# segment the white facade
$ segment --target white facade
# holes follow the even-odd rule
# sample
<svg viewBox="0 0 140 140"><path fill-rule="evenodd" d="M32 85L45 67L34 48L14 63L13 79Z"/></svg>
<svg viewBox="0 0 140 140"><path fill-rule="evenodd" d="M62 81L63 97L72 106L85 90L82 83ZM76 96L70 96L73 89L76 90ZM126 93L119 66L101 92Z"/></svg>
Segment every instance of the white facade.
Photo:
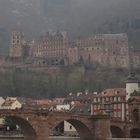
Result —
<svg viewBox="0 0 140 140"><path fill-rule="evenodd" d="M0 125L4 125L5 123L4 119L2 118L0 118Z"/></svg>
<svg viewBox="0 0 140 140"><path fill-rule="evenodd" d="M65 133L70 134L74 134L75 133L76 135L77 132L74 126L69 123L70 122L64 121L64 133L67 134Z"/></svg>
<svg viewBox="0 0 140 140"><path fill-rule="evenodd" d="M23 106L22 105L19 101L15 100L16 101L12 101L12 103L8 105L9 104L3 104L1 109L11 109L12 110L19 109Z"/></svg>
<svg viewBox="0 0 140 140"><path fill-rule="evenodd" d="M127 101L130 97L131 93L135 92L133 91L138 91L139 87L138 83L126 83L126 99Z"/></svg>
<svg viewBox="0 0 140 140"><path fill-rule="evenodd" d="M1 105L5 102L5 99L2 97L0 97L0 107L1 109Z"/></svg>
<svg viewBox="0 0 140 140"><path fill-rule="evenodd" d="M70 110L70 105L68 104L64 105L56 105L56 110L60 111L69 110Z"/></svg>

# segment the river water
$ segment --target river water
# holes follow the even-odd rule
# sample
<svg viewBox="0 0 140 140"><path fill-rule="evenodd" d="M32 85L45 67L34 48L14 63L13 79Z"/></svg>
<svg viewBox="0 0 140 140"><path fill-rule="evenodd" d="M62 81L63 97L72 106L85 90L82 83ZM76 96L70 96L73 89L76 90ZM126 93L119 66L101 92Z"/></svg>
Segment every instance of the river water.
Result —
<svg viewBox="0 0 140 140"><path fill-rule="evenodd" d="M48 140L81 140L78 138L51 138ZM6 139L8 138L0 138L0 140L24 140L19 138L18 139L10 138Z"/></svg>

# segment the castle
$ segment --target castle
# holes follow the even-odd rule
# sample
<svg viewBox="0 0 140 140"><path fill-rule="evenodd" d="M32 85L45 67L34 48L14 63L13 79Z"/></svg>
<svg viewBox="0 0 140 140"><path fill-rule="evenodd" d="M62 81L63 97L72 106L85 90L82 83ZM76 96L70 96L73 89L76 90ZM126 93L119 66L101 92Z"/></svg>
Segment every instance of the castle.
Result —
<svg viewBox="0 0 140 140"><path fill-rule="evenodd" d="M127 34L123 33L117 34L97 34L84 39L78 39L72 43L70 42L66 32L58 32L52 33L48 32L38 40L33 40L32 42L28 43L24 40L24 36L23 32L16 31L12 31L9 55L10 60L18 60L22 60L27 63L38 65L69 65L80 64L97 65L97 64L104 67L115 68L129 68L132 63L134 68L140 68L140 50L135 50L131 47L129 47Z"/></svg>

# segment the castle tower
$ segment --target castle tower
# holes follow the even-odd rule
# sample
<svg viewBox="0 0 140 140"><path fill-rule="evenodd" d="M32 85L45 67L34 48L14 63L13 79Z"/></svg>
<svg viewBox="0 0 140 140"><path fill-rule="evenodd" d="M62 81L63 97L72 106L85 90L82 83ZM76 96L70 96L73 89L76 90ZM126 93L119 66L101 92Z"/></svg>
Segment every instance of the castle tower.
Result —
<svg viewBox="0 0 140 140"><path fill-rule="evenodd" d="M13 31L11 36L10 49L9 56L12 57L16 57L14 58L21 57L22 57L22 49L24 42L24 37L23 32L17 31Z"/></svg>
<svg viewBox="0 0 140 140"><path fill-rule="evenodd" d="M138 91L139 87L139 82L137 78L135 77L135 73L133 72L131 72L127 79L126 84L126 102L130 97L130 96L134 91Z"/></svg>

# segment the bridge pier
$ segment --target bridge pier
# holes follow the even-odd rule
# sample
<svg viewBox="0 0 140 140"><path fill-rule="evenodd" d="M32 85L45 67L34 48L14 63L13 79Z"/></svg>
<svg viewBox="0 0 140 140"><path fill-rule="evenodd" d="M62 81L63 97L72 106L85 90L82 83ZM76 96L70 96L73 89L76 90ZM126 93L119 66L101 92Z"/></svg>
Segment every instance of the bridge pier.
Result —
<svg viewBox="0 0 140 140"><path fill-rule="evenodd" d="M36 128L37 138L36 140L48 140L49 139L50 131L49 127L47 126L49 126L47 122L43 121L39 121L38 123L38 127Z"/></svg>
<svg viewBox="0 0 140 140"><path fill-rule="evenodd" d="M94 117L94 139L97 140L106 140L111 137L110 124L110 120L109 116L105 115L99 115L98 117L97 115L95 119Z"/></svg>

